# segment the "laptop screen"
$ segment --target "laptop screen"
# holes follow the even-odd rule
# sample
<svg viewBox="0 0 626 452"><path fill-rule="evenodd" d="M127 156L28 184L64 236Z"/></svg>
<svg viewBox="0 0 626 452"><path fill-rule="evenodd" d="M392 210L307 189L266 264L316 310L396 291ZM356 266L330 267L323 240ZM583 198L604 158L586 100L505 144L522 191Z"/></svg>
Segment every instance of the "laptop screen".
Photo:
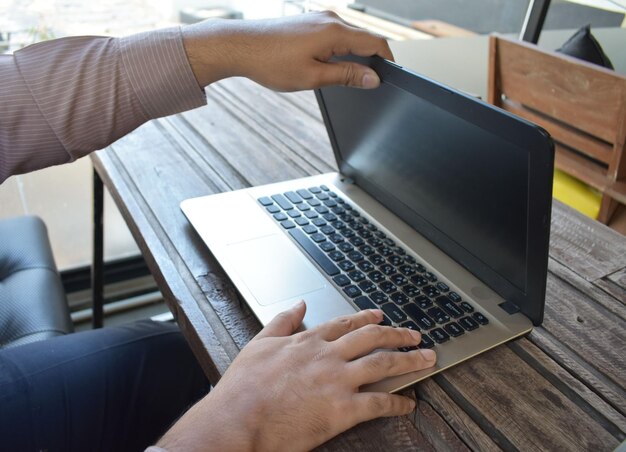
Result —
<svg viewBox="0 0 626 452"><path fill-rule="evenodd" d="M518 133L512 133L513 140L507 136L507 130L497 128L498 122L488 121L480 115L501 115L488 106L421 78L416 96L414 83L401 77L397 82L383 75L383 82L378 89L365 91L340 87L323 88L320 93L325 109L327 124L332 126L332 138L342 173L354 179L376 198L454 258L472 271L476 260L521 293L526 293L528 281L530 151L521 142Z"/></svg>

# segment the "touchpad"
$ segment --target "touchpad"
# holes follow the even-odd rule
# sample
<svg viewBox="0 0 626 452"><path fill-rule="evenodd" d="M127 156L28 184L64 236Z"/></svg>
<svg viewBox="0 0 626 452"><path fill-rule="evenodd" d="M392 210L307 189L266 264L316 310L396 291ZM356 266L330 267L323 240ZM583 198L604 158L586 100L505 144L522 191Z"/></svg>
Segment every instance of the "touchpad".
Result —
<svg viewBox="0 0 626 452"><path fill-rule="evenodd" d="M232 263L236 272L253 295L261 305L268 305L307 294L325 287L326 281L314 266L287 237L281 234L275 234L267 236L227 245L229 259Z"/></svg>

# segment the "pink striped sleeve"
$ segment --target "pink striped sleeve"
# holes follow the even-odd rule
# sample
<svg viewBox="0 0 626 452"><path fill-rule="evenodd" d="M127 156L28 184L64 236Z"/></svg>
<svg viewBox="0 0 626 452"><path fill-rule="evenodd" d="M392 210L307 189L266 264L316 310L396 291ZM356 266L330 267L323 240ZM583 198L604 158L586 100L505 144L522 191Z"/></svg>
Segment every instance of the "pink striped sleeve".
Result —
<svg viewBox="0 0 626 452"><path fill-rule="evenodd" d="M206 103L204 92L199 86L189 65L183 45L180 29L176 27L122 38L90 37L74 37L39 43L16 52L13 56L0 55L0 183L10 176L51 165L68 162L108 145L148 120L201 106Z"/></svg>

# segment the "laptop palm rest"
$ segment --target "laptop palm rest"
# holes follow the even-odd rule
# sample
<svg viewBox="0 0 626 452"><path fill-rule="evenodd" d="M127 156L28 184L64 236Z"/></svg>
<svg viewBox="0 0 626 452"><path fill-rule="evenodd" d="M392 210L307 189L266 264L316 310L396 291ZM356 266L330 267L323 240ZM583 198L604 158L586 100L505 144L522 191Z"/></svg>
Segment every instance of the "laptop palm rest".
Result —
<svg viewBox="0 0 626 452"><path fill-rule="evenodd" d="M281 234L275 234L263 237L227 245L228 257L239 276L261 305L267 305L305 295L324 288L327 284L318 271L290 241L287 237Z"/></svg>

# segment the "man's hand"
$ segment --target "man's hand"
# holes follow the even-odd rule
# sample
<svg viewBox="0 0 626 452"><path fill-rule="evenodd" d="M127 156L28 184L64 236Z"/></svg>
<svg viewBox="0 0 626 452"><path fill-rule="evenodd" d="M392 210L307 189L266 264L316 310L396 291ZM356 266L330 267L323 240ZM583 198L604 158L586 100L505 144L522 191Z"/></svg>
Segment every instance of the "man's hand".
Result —
<svg viewBox="0 0 626 452"><path fill-rule="evenodd" d="M420 333L408 329L377 326L382 319L382 311L370 310L337 319L310 330L293 334L304 318L305 304L301 303L279 315L245 347L213 390L187 413L159 442L159 446L169 450L308 450L359 423L378 417L409 414L415 407L414 401L407 397L385 393L358 392L360 386L389 377L423 369L435 365L435 354L432 350L394 351L399 347L417 345L421 339Z"/></svg>
<svg viewBox="0 0 626 452"><path fill-rule="evenodd" d="M355 63L341 62L329 62L331 57L352 54L363 56L377 55L392 60L393 56L386 41L382 38L359 28L349 25L332 12L319 12L277 19L249 21L223 20L210 20L183 28L184 45L193 71L200 85L206 86L215 81L232 76L244 76L274 90L287 91L310 89L330 85L343 85L365 88L376 88L381 81L373 70Z"/></svg>

